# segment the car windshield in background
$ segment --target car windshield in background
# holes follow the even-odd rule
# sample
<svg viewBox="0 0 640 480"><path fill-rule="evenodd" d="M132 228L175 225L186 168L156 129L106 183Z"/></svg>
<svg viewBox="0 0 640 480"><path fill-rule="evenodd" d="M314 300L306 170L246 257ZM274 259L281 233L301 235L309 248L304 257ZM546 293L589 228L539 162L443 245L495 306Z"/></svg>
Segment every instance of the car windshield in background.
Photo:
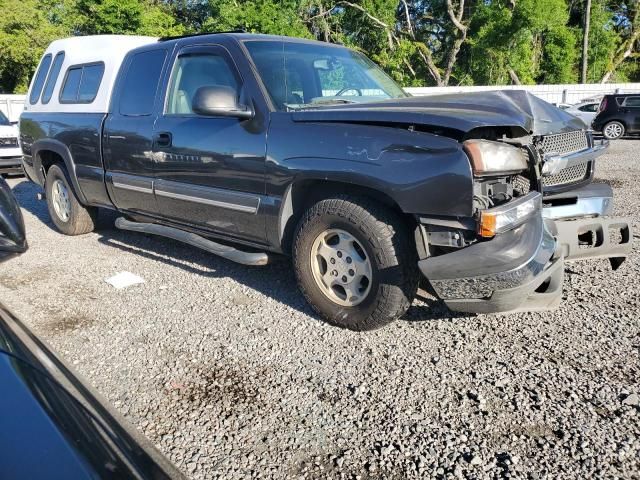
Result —
<svg viewBox="0 0 640 480"><path fill-rule="evenodd" d="M10 125L11 123L4 113L0 111L0 125Z"/></svg>
<svg viewBox="0 0 640 480"><path fill-rule="evenodd" d="M403 90L380 68L365 56L343 47L305 43L270 41L246 41L245 44L272 100L278 110L291 110L331 104L354 103L361 103L408 96Z"/></svg>

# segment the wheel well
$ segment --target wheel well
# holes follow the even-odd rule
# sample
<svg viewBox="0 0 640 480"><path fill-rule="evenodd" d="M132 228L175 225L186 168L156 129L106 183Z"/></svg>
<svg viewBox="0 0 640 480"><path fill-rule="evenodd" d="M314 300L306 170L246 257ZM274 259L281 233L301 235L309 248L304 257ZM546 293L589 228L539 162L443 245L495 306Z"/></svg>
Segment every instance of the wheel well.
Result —
<svg viewBox="0 0 640 480"><path fill-rule="evenodd" d="M300 180L291 185L285 197L280 220L280 233L282 250L288 254L291 250L292 240L295 229L304 212L311 206L321 200L335 195L344 194L367 197L388 207L400 215L410 231L414 231L417 225L415 218L411 215L404 213L396 202L386 194L374 189L348 183L320 180Z"/></svg>
<svg viewBox="0 0 640 480"><path fill-rule="evenodd" d="M625 121L621 119L613 118L611 119L610 119L605 122L604 122L603 126L608 124L609 123L613 122L617 122L623 125L626 131L627 127L627 125Z"/></svg>
<svg viewBox="0 0 640 480"><path fill-rule="evenodd" d="M45 176L51 166L55 164L60 164L63 168L65 165L64 160L60 155L55 152L48 150L42 150L38 152L38 155L43 172L43 176Z"/></svg>

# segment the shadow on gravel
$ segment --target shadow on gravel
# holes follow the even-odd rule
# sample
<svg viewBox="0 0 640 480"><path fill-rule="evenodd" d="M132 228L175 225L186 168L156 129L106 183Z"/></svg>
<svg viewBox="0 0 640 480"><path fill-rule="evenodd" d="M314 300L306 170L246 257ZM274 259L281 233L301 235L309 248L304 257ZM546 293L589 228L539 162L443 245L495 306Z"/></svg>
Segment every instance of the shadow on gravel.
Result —
<svg viewBox="0 0 640 480"><path fill-rule="evenodd" d="M115 228L114 221L121 214L105 209L100 209L96 232L99 236L99 242L110 247L179 268L190 273L212 278L230 278L303 313L315 319L321 320L304 300L297 287L291 262L284 256L273 256L273 262L266 266L256 267L241 265L173 240L162 237L124 231ZM462 318L466 315L450 311L443 302L431 297L428 286L426 295L420 295L401 320L412 322L420 322L443 319ZM13 191L21 206L39 219L42 223L55 230L49 215L46 202L38 200L36 195L43 190L37 185L27 180L13 186Z"/></svg>

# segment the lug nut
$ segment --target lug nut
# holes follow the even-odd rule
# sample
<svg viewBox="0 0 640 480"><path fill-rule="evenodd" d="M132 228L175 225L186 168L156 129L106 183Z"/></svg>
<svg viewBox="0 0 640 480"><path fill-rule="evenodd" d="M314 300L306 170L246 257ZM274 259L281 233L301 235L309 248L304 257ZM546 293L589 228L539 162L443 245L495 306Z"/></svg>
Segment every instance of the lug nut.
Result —
<svg viewBox="0 0 640 480"><path fill-rule="evenodd" d="M345 282L347 281L347 277L346 276L342 276L342 281Z"/></svg>
<svg viewBox="0 0 640 480"><path fill-rule="evenodd" d="M337 270L333 270L332 273L333 276L338 276L338 274Z"/></svg>
<svg viewBox="0 0 640 480"><path fill-rule="evenodd" d="M331 258L330 261L331 264L335 264L336 260L333 258Z"/></svg>
<svg viewBox="0 0 640 480"><path fill-rule="evenodd" d="M350 264L352 263L352 261L351 257L347 257L346 260L347 263Z"/></svg>
<svg viewBox="0 0 640 480"><path fill-rule="evenodd" d="M353 269L349 269L348 273L349 273L350 276L354 276L355 273Z"/></svg>
<svg viewBox="0 0 640 480"><path fill-rule="evenodd" d="M337 254L338 257L341 258L342 258L342 252L338 251Z"/></svg>

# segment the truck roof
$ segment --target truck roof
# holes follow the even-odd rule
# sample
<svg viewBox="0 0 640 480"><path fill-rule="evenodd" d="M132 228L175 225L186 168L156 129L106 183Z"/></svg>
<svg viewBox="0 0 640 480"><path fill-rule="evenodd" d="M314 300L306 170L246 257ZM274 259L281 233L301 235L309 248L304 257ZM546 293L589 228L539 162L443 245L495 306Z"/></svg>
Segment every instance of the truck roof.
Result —
<svg viewBox="0 0 640 480"><path fill-rule="evenodd" d="M46 50L41 60L50 55L52 60L58 55L64 56L61 66L54 81L53 93L48 102L43 102L43 95L38 95L36 101L32 103L30 98L37 74L32 79L25 105L25 110L31 111L54 112L83 112L96 113L107 112L114 82L123 60L128 52L143 45L157 42L159 38L144 36L116 35L97 35L73 37L57 40L51 43ZM104 63L104 71L95 99L90 103L60 103L59 94L69 67L97 63ZM49 77L53 71L54 61L51 61L45 85L49 82Z"/></svg>
<svg viewBox="0 0 640 480"><path fill-rule="evenodd" d="M40 64L48 57L48 72L39 84L40 92L32 92L39 74L40 65L31 83L25 104L25 111L40 112L83 113L107 113L116 78L125 56L129 53L147 45L158 42L184 44L219 41L221 36L231 37L240 42L254 40L280 41L292 43L320 44L327 46L342 47L341 45L329 44L313 40L272 35L255 34L233 31L231 32L214 32L174 37L159 38L144 36L118 35L102 35L73 37L57 40L51 43L45 52ZM79 66L90 66L103 63L104 69L95 97L89 101L60 101L60 93L64 87L69 70ZM52 92L45 97L44 92L52 74L55 76ZM63 56L62 65L55 69L57 55ZM76 73L76 84L78 75L81 83L84 73Z"/></svg>

